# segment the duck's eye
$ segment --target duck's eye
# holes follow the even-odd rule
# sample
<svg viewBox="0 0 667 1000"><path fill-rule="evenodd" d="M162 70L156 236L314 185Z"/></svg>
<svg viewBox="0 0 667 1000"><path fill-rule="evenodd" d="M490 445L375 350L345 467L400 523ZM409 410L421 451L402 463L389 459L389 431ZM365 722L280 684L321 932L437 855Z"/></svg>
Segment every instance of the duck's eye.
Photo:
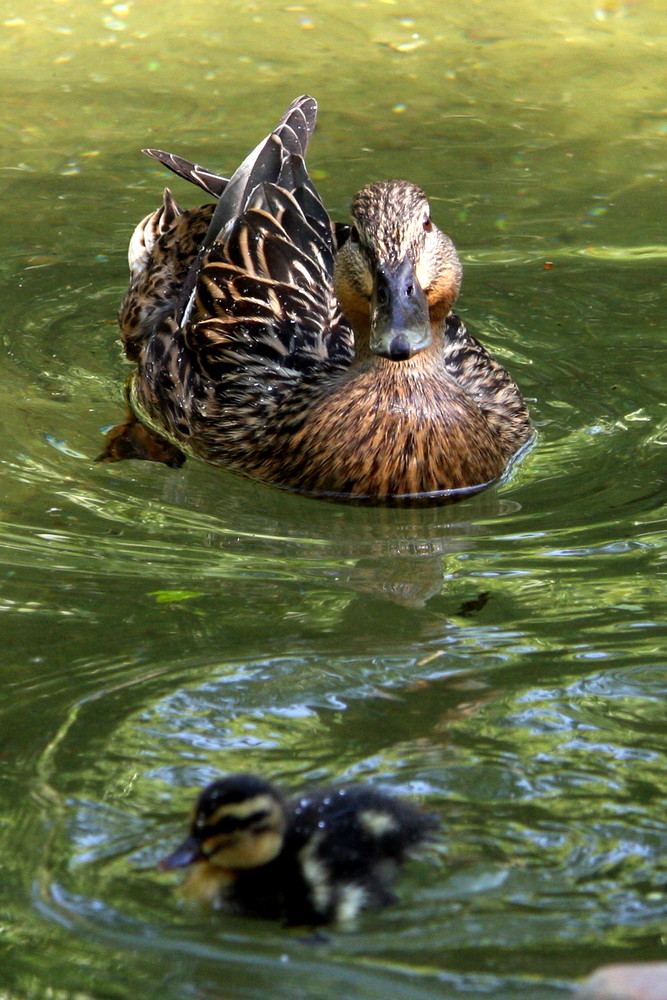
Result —
<svg viewBox="0 0 667 1000"><path fill-rule="evenodd" d="M353 224L350 229L349 238L350 242L357 244L359 243L359 233L358 228Z"/></svg>
<svg viewBox="0 0 667 1000"><path fill-rule="evenodd" d="M433 228L433 225L429 214L426 214L423 219L422 225L425 232L431 232Z"/></svg>

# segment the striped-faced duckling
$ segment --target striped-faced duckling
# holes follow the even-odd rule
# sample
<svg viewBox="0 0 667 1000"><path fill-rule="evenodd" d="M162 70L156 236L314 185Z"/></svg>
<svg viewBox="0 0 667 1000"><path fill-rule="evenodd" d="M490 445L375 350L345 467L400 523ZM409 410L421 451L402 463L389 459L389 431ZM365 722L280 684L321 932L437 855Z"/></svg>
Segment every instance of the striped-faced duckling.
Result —
<svg viewBox="0 0 667 1000"><path fill-rule="evenodd" d="M533 436L527 410L515 381L451 312L461 283L461 265L451 239L435 226L424 191L403 180L374 182L361 190L352 201L350 226L332 223L307 171L304 159L315 124L317 103L307 96L295 100L274 130L245 160L230 180L172 154L147 149L166 166L216 197L218 202L182 212L167 189L162 206L139 224L130 243L131 283L119 314L126 354L137 366L128 391L132 417L111 434L103 458L112 461L132 453L137 421L149 427L157 440L154 453L140 441L135 454L178 465L184 452L271 485L316 496L379 503L452 500L498 481L514 456Z"/></svg>
<svg viewBox="0 0 667 1000"><path fill-rule="evenodd" d="M284 921L289 925L315 925L333 922L350 923L361 909L387 905L395 899L390 890L399 868L413 850L430 838L438 825L436 819L406 801L367 787L326 788L287 801L273 785L255 774L234 774L213 782L198 795L189 834L177 850L159 863L163 871L192 865L192 871L181 890L186 899L208 903L219 909Z"/></svg>

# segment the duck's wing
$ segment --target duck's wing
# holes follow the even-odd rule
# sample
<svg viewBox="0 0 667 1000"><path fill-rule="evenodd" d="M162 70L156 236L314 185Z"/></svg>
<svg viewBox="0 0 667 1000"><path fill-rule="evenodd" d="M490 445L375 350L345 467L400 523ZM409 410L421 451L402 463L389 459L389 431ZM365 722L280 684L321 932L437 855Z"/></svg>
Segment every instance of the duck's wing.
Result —
<svg viewBox="0 0 667 1000"><path fill-rule="evenodd" d="M222 239L227 228L241 216L254 189L263 182L275 182L279 179L284 155L295 154L304 157L315 126L318 103L312 98L305 95L293 101L271 134L258 144L237 169L220 197L199 252L182 287L177 318L183 326L189 319L194 301L194 292L198 274L206 252L214 243Z"/></svg>
<svg viewBox="0 0 667 1000"><path fill-rule="evenodd" d="M220 197L228 183L228 179L195 163L175 154L153 148L146 148L141 151L158 161L178 176L194 184L216 198Z"/></svg>
<svg viewBox="0 0 667 1000"><path fill-rule="evenodd" d="M444 346L444 359L447 370L479 405L501 446L510 455L532 438L533 434L526 404L516 383L498 360L494 358L478 340L468 332L462 321L454 313L450 313L446 320Z"/></svg>
<svg viewBox="0 0 667 1000"><path fill-rule="evenodd" d="M197 261L190 277L194 288L183 308L186 342L210 377L216 380L232 375L271 381L273 372L278 380L321 371L325 365L348 366L353 353L351 331L338 306L333 287L333 264L336 241L331 221L307 173L304 157L315 124L316 102L306 96L295 101L273 132L250 154L229 182L214 212Z"/></svg>
<svg viewBox="0 0 667 1000"><path fill-rule="evenodd" d="M306 94L293 101L273 131L256 146L234 173L218 203L204 241L203 251L221 238L226 228L243 213L254 190L261 183L280 183L288 177L280 177L287 158L292 155L299 156L304 160L316 124L317 106L316 100Z"/></svg>

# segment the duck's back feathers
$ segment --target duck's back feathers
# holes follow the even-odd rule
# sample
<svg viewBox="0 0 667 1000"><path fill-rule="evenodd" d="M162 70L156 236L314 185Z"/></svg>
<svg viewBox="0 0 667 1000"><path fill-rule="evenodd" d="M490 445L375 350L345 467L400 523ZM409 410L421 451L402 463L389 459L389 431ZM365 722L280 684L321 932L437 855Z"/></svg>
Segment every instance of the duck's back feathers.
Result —
<svg viewBox="0 0 667 1000"><path fill-rule="evenodd" d="M196 220L197 246L189 239L186 255L182 236L175 226L157 248L159 280L175 290L177 270L179 286L172 317L179 331L170 342L176 354L185 346L192 354L195 367L218 384L225 377L226 395L233 399L243 399L243 387L255 385L259 378L270 391L271 384L284 389L286 384L311 372L350 365L353 355L353 336L348 323L343 318L333 289L333 267L336 236L328 215L308 175L304 158L314 127L317 107L314 99L304 96L293 103L272 133L254 149L226 184L202 238L203 209ZM162 153L160 159L172 168L189 163ZM142 293L134 298L156 298ZM162 351L163 343L152 345Z"/></svg>
<svg viewBox="0 0 667 1000"><path fill-rule="evenodd" d="M174 212L167 220L166 204L141 223L132 239L142 257L133 272L134 282L120 312L121 330L129 358L137 358L141 339L147 341L162 322L172 317L177 331L170 344L177 355L184 345L193 353L195 367L216 381L226 374L240 381L229 385L231 398L239 398L240 387L260 377L270 387L273 373L281 385L324 365L348 367L353 355L353 336L339 309L333 288L333 258L336 241L345 239L346 227L340 227L338 237L307 172L304 159L315 125L317 106L313 98L305 96L294 101L271 134L248 155L229 181L176 155L152 149L146 151L175 172L208 191L221 190L217 206L192 210L180 225ZM152 258L138 241L150 222ZM164 344L161 340L152 345L163 355Z"/></svg>
<svg viewBox="0 0 667 1000"><path fill-rule="evenodd" d="M313 98L303 96L292 103L275 128L245 159L235 172L225 188L214 213L202 248L203 252L222 237L228 225L243 214L256 187L264 183L274 183L283 185L288 189L292 189L290 160L292 156L304 158L315 126L317 105Z"/></svg>
<svg viewBox="0 0 667 1000"><path fill-rule="evenodd" d="M293 801L289 815L290 846L295 849L315 835L319 837L323 850L331 857L333 868L338 876L372 864L379 857L391 857L399 863L404 861L411 849L425 841L439 826L437 818L421 811L409 801L369 787L353 786L319 790L305 795Z"/></svg>

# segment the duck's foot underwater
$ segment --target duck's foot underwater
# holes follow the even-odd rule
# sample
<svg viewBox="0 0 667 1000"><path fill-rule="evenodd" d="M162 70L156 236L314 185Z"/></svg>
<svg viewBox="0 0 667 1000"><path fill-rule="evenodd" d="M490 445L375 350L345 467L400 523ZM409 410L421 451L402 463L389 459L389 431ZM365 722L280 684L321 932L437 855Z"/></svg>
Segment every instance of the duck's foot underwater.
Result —
<svg viewBox="0 0 667 1000"><path fill-rule="evenodd" d="M106 433L103 451L95 460L99 462L115 462L131 459L159 462L175 469L180 468L186 460L185 454L171 442L140 422L131 411L125 421L113 427Z"/></svg>

